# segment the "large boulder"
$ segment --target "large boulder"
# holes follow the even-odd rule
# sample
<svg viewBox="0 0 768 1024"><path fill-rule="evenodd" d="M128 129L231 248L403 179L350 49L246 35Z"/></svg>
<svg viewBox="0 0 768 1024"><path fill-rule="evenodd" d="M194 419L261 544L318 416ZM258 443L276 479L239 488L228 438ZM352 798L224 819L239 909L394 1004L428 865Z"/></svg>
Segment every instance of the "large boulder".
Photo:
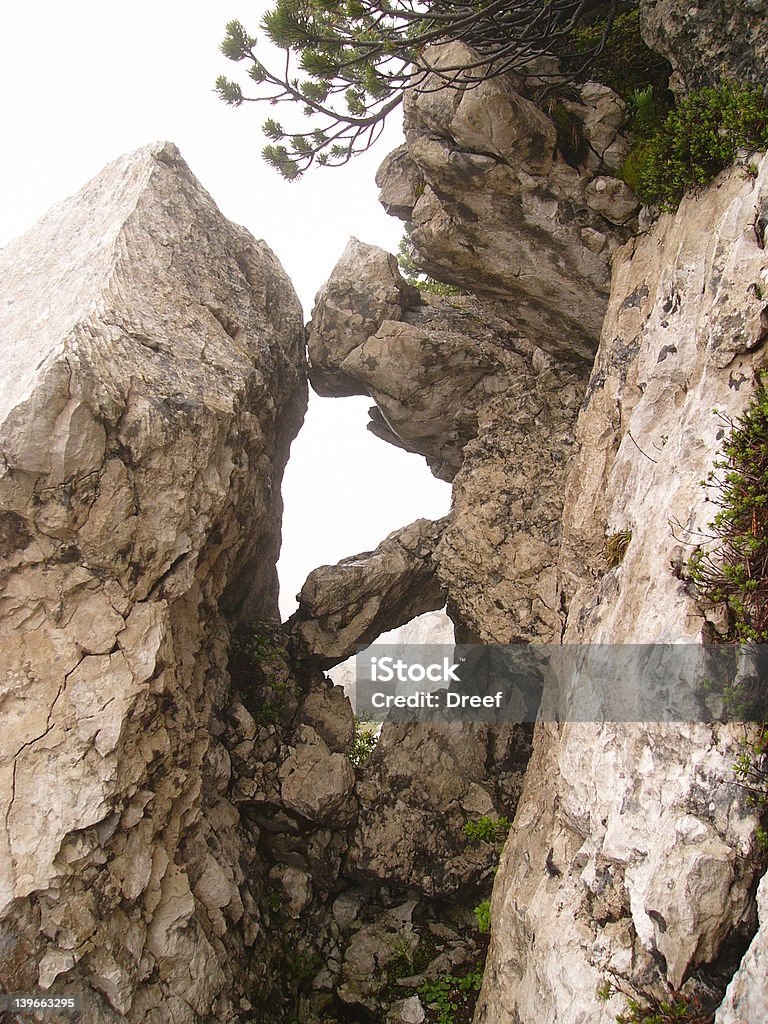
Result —
<svg viewBox="0 0 768 1024"><path fill-rule="evenodd" d="M359 645L371 643L381 634L404 624L420 614L441 608L446 601L433 562L433 551L445 526L445 521L418 520L412 524L389 535L375 551L358 554L332 566L321 566L310 573L299 595L299 607L288 625L296 641L299 654L312 659L325 668L330 668L351 656Z"/></svg>
<svg viewBox="0 0 768 1024"><path fill-rule="evenodd" d="M77 195L52 209L30 232L0 252L0 436L2 701L6 725L0 745L0 929L5 987L16 992L47 990L79 996L86 1022L241 1020L240 1002L262 971L244 952L258 934L259 874L246 871L255 849L227 795L230 767L219 718L228 700L228 621L277 616L275 563L280 541L280 482L291 439L300 425L306 400L301 311L293 289L268 247L225 219L171 144L156 144L113 162Z"/></svg>

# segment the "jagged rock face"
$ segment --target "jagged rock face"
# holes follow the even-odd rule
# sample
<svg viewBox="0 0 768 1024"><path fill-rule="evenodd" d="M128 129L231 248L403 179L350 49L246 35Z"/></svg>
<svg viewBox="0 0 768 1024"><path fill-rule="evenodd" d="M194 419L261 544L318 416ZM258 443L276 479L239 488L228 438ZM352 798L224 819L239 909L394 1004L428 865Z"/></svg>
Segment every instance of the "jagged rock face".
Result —
<svg viewBox="0 0 768 1024"><path fill-rule="evenodd" d="M254 848L228 795L232 763L220 739L228 700L228 630L221 609L235 618L275 617L281 473L305 406L302 315L294 291L268 247L225 220L170 143L122 157L1 253L3 350L0 395L2 590L3 708L7 725L0 753L0 922L5 988L19 992L51 987L83 998L85 1022L239 1020L239 1001L256 965L249 953L260 928L249 865Z"/></svg>
<svg viewBox="0 0 768 1024"><path fill-rule="evenodd" d="M520 338L506 354L507 374L497 376L501 389L478 414L478 435L464 448L462 466L454 481L451 517L434 553L439 576L449 596L449 613L457 625L457 638L464 642L550 642L559 637L561 628L555 568L558 554L564 486L570 459L574 451L573 432L585 382L578 368L558 363Z"/></svg>
<svg viewBox="0 0 768 1024"><path fill-rule="evenodd" d="M550 103L552 117L524 94L524 82L509 74L466 89L439 89L409 90L405 95L404 118L406 144L385 160L377 176L384 208L412 223L412 239L423 267L428 274L498 301L497 311L540 347L560 357L591 357L596 348L609 290L611 252L627 238L639 204L630 189L615 176L629 148L621 130L627 117L622 100L608 88L594 83L562 89L562 96ZM449 66L469 61L471 54L461 43L435 49L435 63Z"/></svg>
<svg viewBox="0 0 768 1024"><path fill-rule="evenodd" d="M514 813L530 751L530 727L509 725L491 726L465 723L396 725L384 723L381 738L357 788L360 807L358 822L351 836L346 873L362 881L377 881L403 889L415 889L431 897L463 894L491 875L499 855L493 846L470 843L462 830L468 820Z"/></svg>
<svg viewBox="0 0 768 1024"><path fill-rule="evenodd" d="M406 311L420 301L418 291L407 284L400 274L395 257L374 246L367 245L352 238L330 278L318 295L309 328L308 345L311 360L312 386L317 393L325 397L342 397L367 393L357 378L345 375L339 367L347 356L373 336L385 321L399 321Z"/></svg>
<svg viewBox="0 0 768 1024"><path fill-rule="evenodd" d="M740 730L727 724L583 724L539 725L517 817L502 860L492 904L493 936L477 1022L613 1021L623 1007L620 995L601 1005L595 998L596 987L613 973L646 989L665 980L677 989L692 970L712 963L744 942L751 922L750 889L756 865L750 855L755 820L730 770L737 755ZM700 483L716 458L723 430L714 408L734 418L746 407L754 368L763 365L767 323L763 289L768 277L764 232L756 220L768 186L768 159L763 158L756 181L746 181L737 168L720 177L704 194L685 199L676 215L665 215L648 235L635 240L617 257L612 295L601 344L577 432L578 452L567 490L559 571L566 643L700 641L707 623L680 571L715 511ZM609 565L605 538L626 531L632 535L622 563ZM728 968L727 958L709 971L710 980Z"/></svg>
<svg viewBox="0 0 768 1024"><path fill-rule="evenodd" d="M352 239L336 265L329 280L319 294L310 324L308 344L312 386L322 394L369 394L376 402L368 429L393 445L424 455L436 477L450 481L461 465L464 445L478 432L478 412L500 388L499 375L505 372L505 350L518 340L507 324L484 312L467 297L448 301L420 297L401 277L394 257L375 246L365 245ZM403 301L384 303L380 297L407 296Z"/></svg>
<svg viewBox="0 0 768 1024"><path fill-rule="evenodd" d="M715 0L702 4L693 4L684 0L640 0L641 31L647 44L669 60L674 70L672 84L676 92L686 92L705 85L715 85L725 79L741 82L749 81L764 86L768 78L768 42L765 30L768 8L767 0Z"/></svg>
<svg viewBox="0 0 768 1024"><path fill-rule="evenodd" d="M742 960L738 970L729 986L722 1004L718 1010L715 1019L715 1024L741 1024L745 1022L759 1021L764 1017L768 1001L768 876L764 876L758 888L757 901L760 928L748 951Z"/></svg>
<svg viewBox="0 0 768 1024"><path fill-rule="evenodd" d="M461 627L461 639L506 642L522 639L552 640L560 630L555 574L566 467L573 448L573 428L586 381L585 364L558 361L522 336L479 301L468 296L428 297L418 305L388 309L389 318L376 327L377 294L402 294L403 284L392 285L392 258L379 249L354 243L345 251L314 311L309 347L313 375L320 371L324 388L354 386L376 400L369 429L391 443L424 454L436 476L454 480L452 513L441 537L435 539L434 565L448 595L452 619ZM371 629L364 635L356 619L363 592L372 609L378 584L363 578L363 562L359 556L335 570L331 587L328 569L318 570L306 585L298 620L328 617L327 631L345 630L336 641L302 633L306 648L337 658L376 635ZM343 320L333 306L334 332L323 334L328 296L352 296ZM341 593L353 573L361 576L350 594ZM362 265L369 294L357 280L357 267ZM376 332L361 342L360 323ZM311 589L317 586L329 597L314 597ZM356 346L337 340L354 337Z"/></svg>
<svg viewBox="0 0 768 1024"><path fill-rule="evenodd" d="M302 656L311 658L324 668L330 668L354 654L357 646L370 643L384 632L404 624L420 614L441 608L446 600L436 574L433 553L446 521L418 520L412 524L388 536L375 551L356 555L332 566L323 566L311 572L300 592L298 609L288 624Z"/></svg>

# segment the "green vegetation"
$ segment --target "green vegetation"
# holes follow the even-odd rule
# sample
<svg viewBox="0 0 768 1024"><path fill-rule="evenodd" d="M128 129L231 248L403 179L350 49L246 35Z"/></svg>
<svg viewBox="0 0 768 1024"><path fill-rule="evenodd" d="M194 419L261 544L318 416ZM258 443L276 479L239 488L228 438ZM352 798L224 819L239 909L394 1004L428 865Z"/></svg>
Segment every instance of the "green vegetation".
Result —
<svg viewBox="0 0 768 1024"><path fill-rule="evenodd" d="M422 292L442 296L465 294L460 288L446 283L440 282L422 272L417 265L416 261L417 257L416 250L411 238L411 224L406 224L404 234L398 246L397 259L400 270L405 280L410 284L416 287Z"/></svg>
<svg viewBox="0 0 768 1024"><path fill-rule="evenodd" d="M505 840L511 826L510 820L503 816L496 819L486 815L477 819L469 821L463 826L463 833L472 842L494 843Z"/></svg>
<svg viewBox="0 0 768 1024"><path fill-rule="evenodd" d="M650 1003L643 1003L631 997L627 998L628 1012L617 1015L616 1020L617 1024L704 1024L712 1019L711 1014L703 1015L698 1001L679 996L664 1000L654 1000Z"/></svg>
<svg viewBox="0 0 768 1024"><path fill-rule="evenodd" d="M721 454L703 484L715 488L719 510L709 525L715 543L706 552L698 551L689 563L691 577L702 596L713 604L724 603L729 609L732 625L724 641L767 643L768 639L768 394L765 372L757 377L755 390L745 414L735 421L722 417L730 432L723 444Z"/></svg>
<svg viewBox="0 0 768 1024"><path fill-rule="evenodd" d="M491 929L491 922L490 899L485 899L478 904L474 909L474 913L476 918L479 931L484 934L488 934Z"/></svg>
<svg viewBox="0 0 768 1024"><path fill-rule="evenodd" d="M744 414L736 420L721 417L729 432L722 445L720 457L701 485L716 490L715 500L719 509L709 526L714 543L708 550L696 552L689 562L690 575L703 599L713 604L723 604L728 608L730 627L721 640L743 645L746 655L753 651L757 660L757 671L738 684L724 687L722 695L727 716L749 722L741 753L733 767L736 776L761 820L755 834L758 847L768 849L768 835L764 827L768 806L768 690L760 653L753 645L768 644L768 404L767 373L763 372L756 376L754 392Z"/></svg>
<svg viewBox="0 0 768 1024"><path fill-rule="evenodd" d="M365 718L356 718L354 722L354 736L351 748L347 756L354 767L361 767L366 763L377 743L376 725Z"/></svg>
<svg viewBox="0 0 768 1024"><path fill-rule="evenodd" d="M229 654L229 671L236 690L241 693L250 712L258 723L264 725L278 725L295 707L300 690L284 645L282 636L279 628L258 621L238 630L232 638Z"/></svg>
<svg viewBox="0 0 768 1024"><path fill-rule="evenodd" d="M647 47L640 33L639 10L634 6L617 15L613 21L606 44L602 50L595 54L605 30L606 19L602 17L574 29L572 36L572 47L578 54L595 53L588 67L588 77L611 88L627 101L635 90L647 87L660 92L665 92L671 68L665 59ZM566 67L575 65L575 57L569 57L566 62Z"/></svg>
<svg viewBox="0 0 768 1024"><path fill-rule="evenodd" d="M633 149L623 167L622 175L644 203L658 205L667 210L675 209L685 191L705 186L734 161L738 148L763 149L768 147L768 101L757 86L725 82L715 87L705 87L691 92L673 109L666 113L652 86L636 90L631 99L634 115L630 125L634 138Z"/></svg>
<svg viewBox="0 0 768 1024"><path fill-rule="evenodd" d="M712 1007L705 1008L697 996L670 991L666 998L659 998L650 992L632 987L625 980L616 976L615 981L606 980L597 988L596 996L602 1002L607 1002L616 992L625 996L628 1010L615 1016L616 1024L711 1024L713 1017Z"/></svg>
<svg viewBox="0 0 768 1024"><path fill-rule="evenodd" d="M400 104L405 87L419 87L429 74L444 88L460 87L513 70L524 75L536 57L558 55L572 80L609 76L611 81L653 74L651 65L659 60L646 49L639 35L636 0L607 0L598 7L572 0L488 0L364 0L278 0L262 19L261 29L271 43L283 50L283 59L273 71L261 58L257 40L238 20L229 22L221 49L226 58L245 65L253 95L246 95L241 84L222 75L216 81L217 94L227 103L237 107L247 102L266 103L271 110L261 129L270 142L263 151L264 159L288 179L297 179L310 165L340 165L367 149L379 138L386 117ZM460 40L474 51L475 59L468 65L435 67L430 62L430 44ZM282 125L273 114L281 104L300 117L291 127ZM614 32L618 41L617 50L611 49Z"/></svg>
<svg viewBox="0 0 768 1024"><path fill-rule="evenodd" d="M437 978L425 980L419 987L418 993L430 1011L428 1020L437 1024L460 1024L471 1021L477 996L482 984L483 972L482 967L476 966L463 976L448 974L442 975Z"/></svg>

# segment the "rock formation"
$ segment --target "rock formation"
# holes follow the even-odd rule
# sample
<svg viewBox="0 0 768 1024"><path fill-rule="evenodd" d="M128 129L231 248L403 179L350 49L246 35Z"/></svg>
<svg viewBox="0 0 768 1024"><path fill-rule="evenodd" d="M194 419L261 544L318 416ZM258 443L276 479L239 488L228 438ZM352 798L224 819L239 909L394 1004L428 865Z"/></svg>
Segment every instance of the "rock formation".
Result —
<svg viewBox="0 0 768 1024"><path fill-rule="evenodd" d="M377 175L381 201L390 212L410 222L420 264L428 274L497 301L496 311L542 349L563 359L591 358L596 346L609 290L611 252L628 237L639 205L632 191L615 175L629 149L621 130L627 117L623 101L608 88L594 83L561 89L549 98L550 115L536 103L532 86L509 74L470 88L430 91L430 83L406 95L404 113L405 145L385 160ZM460 43L434 49L435 66L460 64L469 54Z"/></svg>
<svg viewBox="0 0 768 1024"><path fill-rule="evenodd" d="M622 995L600 1004L594 994L603 981L620 979L628 993L666 983L689 994L717 991L746 943L752 921L751 892L756 863L751 853L755 820L730 768L738 754L741 727L713 724L572 724L538 726L524 791L497 879L492 910L494 930L477 1022L561 1020L582 1018L609 1024L623 1007ZM701 642L706 620L681 569L714 512L700 483L716 456L723 427L713 408L735 418L749 401L753 371L764 364L766 309L752 285L768 277L765 251L754 230L755 210L768 190L768 159L763 158L758 179L746 181L737 168L723 175L702 195L685 198L676 216L668 215L617 255L612 296L576 437L579 452L570 475L563 517L563 542L558 571L566 643ZM620 532L630 538L621 564L608 563L606 539Z"/></svg>
<svg viewBox="0 0 768 1024"><path fill-rule="evenodd" d="M676 91L685 92L706 85L714 85L725 79L741 82L748 81L765 86L768 73L768 45L765 32L768 4L763 0L750 0L746 2L719 0L704 4L693 4L680 0L640 0L641 30L647 44L669 60L675 72L670 83Z"/></svg>
<svg viewBox="0 0 768 1024"><path fill-rule="evenodd" d="M435 538L432 560L440 582L448 588L452 617L466 635L505 643L522 638L550 639L559 633L559 622L553 567L557 552L566 467L572 446L573 427L586 380L585 364L557 360L522 336L478 300L469 296L425 297L417 304L411 295L407 307L390 305L386 321L370 314L380 294L404 294L407 286L384 251L354 241L349 245L317 300L308 336L312 381L319 372L324 388L356 389L374 398L371 427L378 436L425 456L436 476L454 480L452 513ZM354 572L363 585L361 593L384 593L372 577L364 581L364 561L358 556L334 570L337 588ZM315 590L330 572L323 569L311 576L301 598L298 621L317 618ZM345 636L343 647L349 654L355 642L367 642L376 634L370 630ZM360 265L371 296L355 280ZM329 623L335 631L343 624L337 613ZM334 611L339 605L338 594L328 605ZM346 296L343 316L338 295ZM325 655L327 640L316 651ZM303 637L309 627L298 626Z"/></svg>
<svg viewBox="0 0 768 1024"><path fill-rule="evenodd" d="M276 561L280 540L280 478L306 403L300 309L292 288L268 246L226 221L170 143L119 159L0 254L3 366L0 403L3 704L6 727L0 753L0 922L3 987L13 992L55 991L80 997L84 1022L237 1020L247 988L258 989L260 969L247 966L261 927L257 902L264 881L248 874L254 847L228 795L232 764L221 738L230 700L227 665L228 623L276 616Z"/></svg>
<svg viewBox="0 0 768 1024"><path fill-rule="evenodd" d="M310 381L323 396L370 395L372 432L387 442L424 456L434 474L454 484L450 516L403 527L370 551L310 573L291 622L277 624L275 563L280 543L280 478L306 403L304 335L294 291L267 246L225 220L169 143L123 157L1 253L0 516L0 636L6 669L0 696L7 726L0 749L0 979L4 990L78 996L85 1024L251 1022L433 1024L424 985L458 971L469 989L479 979L488 941L477 928L493 885L491 940L474 1024L612 1024L634 993L656 992L717 1007L717 1024L758 1024L766 1014L766 884L756 852L756 820L731 772L741 733L723 722L572 721L582 693L570 690L554 721L547 692L538 724L387 724L367 761L349 701L322 673L391 628L446 603L459 641L574 644L586 665L598 644L703 643L721 624L695 591L686 563L716 510L702 485L725 433L722 420L746 409L768 337L768 157L752 155L757 173L735 167L654 223L617 174L627 150L625 104L605 85L558 85L547 100L540 81L508 75L465 89L407 94L404 144L385 160L378 178L385 207L409 223L422 267L465 291L437 296L405 282L392 255L353 239L318 298L309 329ZM763 37L752 29L763 4L640 3L645 35L673 62L681 91L728 73L762 82ZM456 44L432 51L436 63L463 57Z"/></svg>
<svg viewBox="0 0 768 1024"><path fill-rule="evenodd" d="M289 623L300 652L316 661L324 668L330 668L353 655L359 645L368 644L385 632L405 624L418 615L441 608L445 600L433 563L433 552L445 525L444 521L419 520L387 537L374 552L366 552L344 560L336 565L319 567L310 574L300 592L298 610Z"/></svg>

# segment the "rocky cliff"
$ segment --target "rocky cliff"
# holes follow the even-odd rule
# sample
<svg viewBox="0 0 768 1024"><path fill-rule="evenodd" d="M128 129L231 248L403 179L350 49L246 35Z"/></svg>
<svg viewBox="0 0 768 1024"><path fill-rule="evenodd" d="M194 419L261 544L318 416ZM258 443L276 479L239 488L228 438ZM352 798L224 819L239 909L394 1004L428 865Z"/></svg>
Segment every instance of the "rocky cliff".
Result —
<svg viewBox="0 0 768 1024"><path fill-rule="evenodd" d="M385 255L353 243L322 294L310 328L310 375L329 393L366 393L375 401L370 428L385 440L425 455L434 472L453 480L453 509L431 556L460 639L558 641L578 644L706 641L720 625L698 598L685 567L715 511L701 483L717 457L725 420L737 418L749 402L768 333L765 248L766 160L727 173L634 236L636 208L612 175L610 148L622 149L623 104L607 89L583 89L572 109L586 131L602 132L603 146L575 169L557 148L555 127L540 110L529 111L529 87L509 78L471 90L409 95L405 105L406 144L384 161L378 177L383 205L413 224L412 238L424 269L474 294L440 298L410 293ZM732 771L744 731L731 725L679 723L648 725L608 723L539 724L524 784L494 887L492 938L476 1022L613 1022L632 998L675 999L714 1010L735 975L717 1019L759 1021L768 1009L762 987L752 985L765 951L761 932L737 969L756 927L755 889L761 869L753 813ZM735 58L717 43L712 23L690 11L671 19L680 31L665 49L690 86L715 79ZM397 299L354 334L371 304L354 267L363 262L377 296L388 286ZM373 775L416 734L385 731ZM328 333L326 303L343 292L348 329ZM380 789L378 824L393 813L385 789ZM410 803L398 797L398 812L412 835ZM578 326L554 319L553 309L577 314ZM413 751L414 769L431 762L427 751ZM753 16L742 11L749 40L755 41ZM651 5L643 11L645 30L653 36ZM700 40L697 57L687 51L691 33ZM584 313L570 290L578 282Z"/></svg>
<svg viewBox="0 0 768 1024"><path fill-rule="evenodd" d="M0 753L0 940L3 987L9 992L62 991L82 999L84 1021L237 1019L240 1002L265 972L251 957L261 929L258 857L228 792L233 769L226 743L239 707L226 674L230 627L243 620L275 618L282 473L306 400L301 313L293 289L267 246L224 219L171 144L165 143L120 159L1 253L0 277L3 345L0 396L3 709L5 725Z"/></svg>

